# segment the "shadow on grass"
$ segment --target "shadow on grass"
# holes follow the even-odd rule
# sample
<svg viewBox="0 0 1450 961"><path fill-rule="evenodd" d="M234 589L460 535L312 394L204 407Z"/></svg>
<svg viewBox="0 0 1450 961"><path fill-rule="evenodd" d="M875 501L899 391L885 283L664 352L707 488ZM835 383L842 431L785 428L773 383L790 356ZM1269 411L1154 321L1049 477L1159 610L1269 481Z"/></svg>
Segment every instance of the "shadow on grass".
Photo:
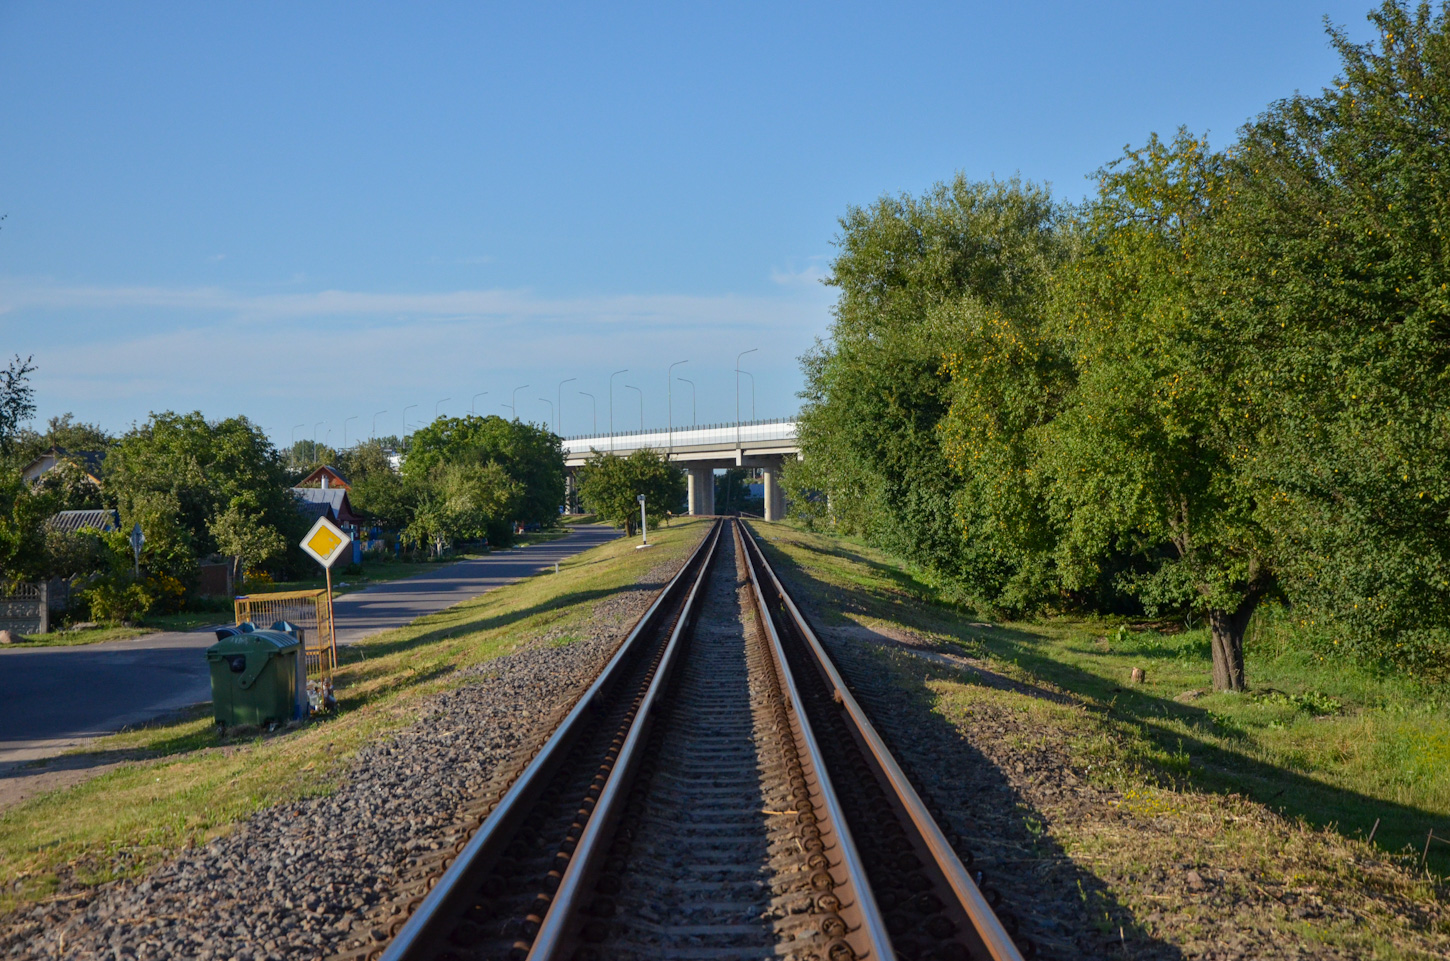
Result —
<svg viewBox="0 0 1450 961"><path fill-rule="evenodd" d="M1089 707L1115 720L1135 725L1146 739L1169 755L1187 752L1191 774L1187 788L1222 794L1237 793L1291 818L1299 818L1316 827L1333 829L1352 837L1366 837L1378 818L1375 842L1387 851L1421 850L1431 830L1438 836L1450 835L1450 819L1443 814L1327 784L1291 768L1267 762L1205 739L1209 736L1244 743L1250 738L1240 726L1203 708L1118 685L1105 678L1052 657L1042 651L1042 638L1030 632L1006 627L955 624L953 632L962 638L963 653L972 653L975 646L1087 701ZM771 549L771 559L779 574L833 600L842 592L817 580L781 551ZM1428 868L1443 877L1450 873L1450 846L1431 846ZM820 551L877 569L882 566L850 551ZM1168 724L1174 720L1200 735L1186 734ZM946 624L952 612L933 612ZM1164 776L1181 782L1174 772L1159 771Z"/></svg>
<svg viewBox="0 0 1450 961"><path fill-rule="evenodd" d="M1078 866L1043 827L1050 820L1013 787L1005 772L961 735L953 723L933 710L934 696L923 686L907 690L908 709L888 691L897 682L883 670L850 666L851 653L827 635L822 635L851 687L926 804L944 813L943 830L963 836L988 887L1005 887L1003 908L1024 921L1024 932L1054 957L1116 956L1131 946L1134 957L1178 961L1184 957L1178 947L1154 937L1096 876ZM765 545L771 563L810 621L819 622L820 608L834 603L840 591L818 580L770 544ZM986 683L1060 703L1063 695L988 671L975 671ZM967 666L924 664L927 676L974 669ZM1033 874L1029 891L1019 875L1025 868ZM913 757L928 768L921 773L912 769ZM835 555L856 562L858 556L844 552ZM909 645L882 638L895 647L914 649Z"/></svg>

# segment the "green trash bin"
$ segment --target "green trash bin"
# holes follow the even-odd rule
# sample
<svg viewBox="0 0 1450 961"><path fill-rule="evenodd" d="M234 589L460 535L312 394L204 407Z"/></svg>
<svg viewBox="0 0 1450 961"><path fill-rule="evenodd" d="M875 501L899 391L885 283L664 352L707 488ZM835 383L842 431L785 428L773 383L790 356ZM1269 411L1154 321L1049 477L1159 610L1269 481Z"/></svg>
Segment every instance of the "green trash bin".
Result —
<svg viewBox="0 0 1450 961"><path fill-rule="evenodd" d="M299 716L298 677L301 666L301 641L294 634L279 630L257 630L249 623L217 630L218 642L207 649L215 720L221 726L256 725L287 721Z"/></svg>

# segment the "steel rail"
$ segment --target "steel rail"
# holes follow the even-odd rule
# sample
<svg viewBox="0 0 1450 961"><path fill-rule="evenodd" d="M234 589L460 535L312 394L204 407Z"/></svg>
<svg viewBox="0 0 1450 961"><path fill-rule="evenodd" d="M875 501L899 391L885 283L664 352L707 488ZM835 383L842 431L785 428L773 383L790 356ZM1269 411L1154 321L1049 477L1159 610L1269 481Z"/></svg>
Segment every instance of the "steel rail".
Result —
<svg viewBox="0 0 1450 961"><path fill-rule="evenodd" d="M718 522L712 536L709 554L702 563L652 679L589 820L585 826L527 956L528 961L562 957L582 900L591 896L592 886L612 835L614 826L622 812L662 699L678 662L682 639L693 625L697 599L715 561L722 528Z"/></svg>
<svg viewBox="0 0 1450 961"><path fill-rule="evenodd" d="M383 953L380 961L417 961L429 957L448 932L463 907L470 903L483 876L495 863L537 797L565 759L570 748L616 681L622 664L631 659L640 638L658 627L655 622L684 583L696 580L690 576L709 564L696 564L703 556L707 563L720 536L721 522L717 520L683 565L637 621L610 661L506 792L476 832L396 934Z"/></svg>
<svg viewBox="0 0 1450 961"><path fill-rule="evenodd" d="M763 593L755 563L750 551L743 550L742 523L737 520L733 526L746 563L761 620L767 632L791 710L796 716L832 826L838 838L842 862L858 900L871 958L881 961L895 961L896 956L882 915L874 896L858 851L833 786L794 677L789 668L785 650ZM762 567L766 563L761 555Z"/></svg>
<svg viewBox="0 0 1450 961"><path fill-rule="evenodd" d="M819 639L776 575L751 531L745 533L793 624L807 643L815 662L831 688L833 696L853 722L862 741L871 753L921 837L990 955L994 961L1023 961L1022 954L963 865L943 833L840 675ZM762 610L769 610L762 600Z"/></svg>

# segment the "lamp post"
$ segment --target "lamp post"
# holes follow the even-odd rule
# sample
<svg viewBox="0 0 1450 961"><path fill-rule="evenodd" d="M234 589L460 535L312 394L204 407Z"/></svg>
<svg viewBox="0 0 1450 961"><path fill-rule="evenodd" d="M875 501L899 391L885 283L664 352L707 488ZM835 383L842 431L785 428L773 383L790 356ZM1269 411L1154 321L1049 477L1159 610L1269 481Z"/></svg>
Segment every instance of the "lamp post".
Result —
<svg viewBox="0 0 1450 961"><path fill-rule="evenodd" d="M695 399L696 395L694 382L688 379L682 378L675 379L690 385L692 394L692 428L697 426Z"/></svg>
<svg viewBox="0 0 1450 961"><path fill-rule="evenodd" d="M741 370L737 372L750 378L751 390L751 403L752 421L756 420L754 381L752 372Z"/></svg>
<svg viewBox="0 0 1450 961"><path fill-rule="evenodd" d="M407 411L420 405L416 404L412 405L407 405L403 410L403 437L406 437L408 433L407 426Z"/></svg>
<svg viewBox="0 0 1450 961"><path fill-rule="evenodd" d="M628 369L622 369L611 374L609 380L609 396L608 400L609 418L610 446L610 452L613 453L614 449L614 427L612 414L613 382L614 377L623 373L628 372Z"/></svg>
<svg viewBox="0 0 1450 961"><path fill-rule="evenodd" d="M344 429L343 448L347 449L347 425L350 420L355 419L360 419L360 415L353 415L344 419Z"/></svg>
<svg viewBox="0 0 1450 961"><path fill-rule="evenodd" d="M592 420L592 431L597 438L597 400L593 394L586 392L579 391L578 393L583 396L589 397L591 401L593 415Z"/></svg>
<svg viewBox="0 0 1450 961"><path fill-rule="evenodd" d="M317 439L318 429L323 426L324 422L317 422L314 426L314 446L315 448L318 442ZM314 455L315 457L315 450Z"/></svg>
<svg viewBox="0 0 1450 961"><path fill-rule="evenodd" d="M383 410L374 413L372 417L372 428L370 434L370 439L375 438L376 434L376 421L378 416L388 412L387 410Z"/></svg>
<svg viewBox="0 0 1450 961"><path fill-rule="evenodd" d="M623 385L627 388L636 390L639 395L640 421L640 431L642 435L644 431L642 396L642 390L636 386L632 385Z"/></svg>
<svg viewBox="0 0 1450 961"><path fill-rule="evenodd" d="M555 434L560 434L562 426L562 386L567 383L576 381L577 378L571 377L560 382L556 389L556 404L554 409L556 414L555 429Z"/></svg>
<svg viewBox="0 0 1450 961"><path fill-rule="evenodd" d="M292 429L292 445L289 451L289 455L292 465L295 466L296 462L296 455L295 451L296 439L296 431L300 428L305 428L305 423L295 425Z"/></svg>
<svg viewBox="0 0 1450 961"><path fill-rule="evenodd" d="M673 367L688 363L688 359L670 364L667 370L667 442L668 455L672 455L673 447L672 404L672 373Z"/></svg>
<svg viewBox="0 0 1450 961"><path fill-rule="evenodd" d="M445 398L435 403L435 422L439 416L439 410L442 403L446 402L451 401L451 397L449 398Z"/></svg>
<svg viewBox="0 0 1450 961"><path fill-rule="evenodd" d="M744 355L758 351L758 348L753 348L742 352L737 357L737 361L735 367L736 376L735 380L736 392L736 417L737 451L740 447L740 435L739 386L740 362Z"/></svg>
<svg viewBox="0 0 1450 961"><path fill-rule="evenodd" d="M470 414L476 414L476 401L478 397L487 395L489 391L483 391L472 396L470 407Z"/></svg>
<svg viewBox="0 0 1450 961"><path fill-rule="evenodd" d="M549 405L550 409L550 418L552 421L554 414L554 406L553 402L546 398L541 398L538 399Z"/></svg>
<svg viewBox="0 0 1450 961"><path fill-rule="evenodd" d="M511 403L508 405L515 420L517 420L516 401L516 395L518 390L527 388L529 385L525 384L514 388L511 397Z"/></svg>

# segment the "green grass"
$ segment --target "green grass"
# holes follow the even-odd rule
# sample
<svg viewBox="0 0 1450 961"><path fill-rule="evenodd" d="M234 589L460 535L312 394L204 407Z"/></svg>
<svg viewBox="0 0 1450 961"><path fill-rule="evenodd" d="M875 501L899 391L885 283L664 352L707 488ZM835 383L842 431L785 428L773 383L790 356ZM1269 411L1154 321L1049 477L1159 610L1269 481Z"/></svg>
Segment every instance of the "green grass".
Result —
<svg viewBox="0 0 1450 961"><path fill-rule="evenodd" d="M924 639L940 650L965 655L1029 691L1066 695L1065 701L982 684L888 648L881 663L966 733L979 717L1031 717L1029 741L1063 752L1131 815L1177 822L1147 847L1152 831L1126 835L1110 818L1074 830L1068 818L1054 828L1063 849L1083 853L1105 877L1131 877L1143 865L1194 861L1210 849L1214 859L1255 861L1259 875L1288 885L1313 876L1345 902L1368 899L1350 909L1386 925L1376 941L1356 942L1345 927L1332 943L1378 956L1422 957L1423 947L1399 951L1403 903L1441 904L1443 889L1434 881L1416 882L1428 831L1450 839L1450 701L1444 687L1295 649L1292 633L1280 630L1272 612L1250 631L1246 652L1249 693L1212 693L1208 633L1175 625L1063 618L1031 623L987 624L970 611L945 603L902 563L862 545L780 524L753 523L779 573L811 596L814 615L824 628ZM1430 877L1450 875L1450 844L1430 844ZM1385 870L1367 868L1363 844L1372 830ZM1424 929L1450 934L1450 923L1440 919ZM1146 672L1144 683L1130 681L1134 667ZM1144 909L1168 912L1159 899Z"/></svg>
<svg viewBox="0 0 1450 961"><path fill-rule="evenodd" d="M339 709L331 716L300 727L242 737L221 737L205 712L107 737L86 754L98 764L118 759L126 763L83 784L37 797L0 813L0 913L53 894L67 882L89 884L141 873L168 854L216 835L263 808L334 790L345 776L351 758L361 746L415 720L421 699L460 683L455 671L511 652L547 631L568 635L570 625L585 622L597 601L635 583L653 565L688 552L706 528L704 521L676 525L659 536L659 550L636 552L628 542L613 542L560 562L559 571L522 580L347 648L338 675Z"/></svg>

